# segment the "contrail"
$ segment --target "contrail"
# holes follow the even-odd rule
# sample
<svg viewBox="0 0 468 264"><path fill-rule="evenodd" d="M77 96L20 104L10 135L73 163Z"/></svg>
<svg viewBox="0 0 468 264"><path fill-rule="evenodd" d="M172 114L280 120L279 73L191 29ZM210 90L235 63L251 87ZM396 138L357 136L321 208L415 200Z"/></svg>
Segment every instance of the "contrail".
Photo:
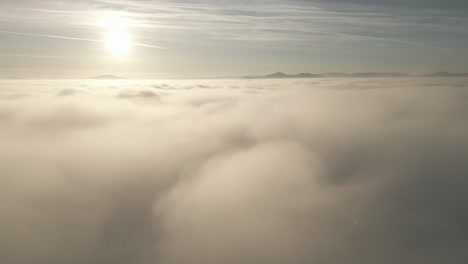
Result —
<svg viewBox="0 0 468 264"><path fill-rule="evenodd" d="M0 33L9 34L32 36L50 38L62 39L69 40L85 41L90 42L95 42L102 43L105 41L100 40L84 38L69 37L65 36L52 35L44 34L28 33L24 32L8 31L0 30ZM132 44L135 46L137 46L150 48L159 49L168 49L163 47L152 45L137 43Z"/></svg>
<svg viewBox="0 0 468 264"><path fill-rule="evenodd" d="M53 38L61 39L74 40L84 41L93 42L104 42L100 40L99 40L83 38L79 38L62 36L52 35L42 34L28 33L22 32L6 31L0 30L0 33L11 34L21 35L32 36L42 37Z"/></svg>
<svg viewBox="0 0 468 264"><path fill-rule="evenodd" d="M24 57L41 58L62 58L66 56L62 56L44 55L38 55L20 54L0 54L0 57Z"/></svg>
<svg viewBox="0 0 468 264"><path fill-rule="evenodd" d="M136 46L145 47L159 49L167 49L167 48L159 46L150 45L146 44L135 43L132 45Z"/></svg>

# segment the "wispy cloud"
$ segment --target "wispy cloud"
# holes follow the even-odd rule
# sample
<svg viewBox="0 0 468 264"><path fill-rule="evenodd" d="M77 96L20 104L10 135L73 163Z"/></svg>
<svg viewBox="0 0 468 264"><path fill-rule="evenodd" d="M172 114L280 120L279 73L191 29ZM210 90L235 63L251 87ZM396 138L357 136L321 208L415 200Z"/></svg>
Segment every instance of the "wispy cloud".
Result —
<svg viewBox="0 0 468 264"><path fill-rule="evenodd" d="M421 0L417 6L406 1L382 1L352 0L348 1L296 0L215 1L165 0L140 1L134 0L86 0L74 1L52 0L37 1L25 0L4 2L0 11L0 34L12 34L48 38L51 43L58 39L101 43L110 29L100 26L99 21L110 13L116 13L132 22L128 30L137 46L155 49L167 47L174 52L162 52L157 54L160 63L179 71L188 59L193 66L201 60L209 61L209 65L229 64L239 68L255 64L247 60L253 56L259 64L248 71L259 73L280 68L280 64L294 65L292 71L335 71L359 71L368 69L349 69L353 65L338 58L345 54L356 58L366 54L368 65L385 64L381 61L393 61L392 68L381 70L400 71L428 71L438 67L450 70L446 65L450 64L462 71L466 64L462 60L466 53L464 49L468 44L468 16L459 10L444 8L435 8L440 5L431 0L426 8ZM25 42L18 46L7 41L1 44L15 54L26 54L38 48L33 43ZM138 49L140 62L154 65L150 51ZM324 69L307 68L311 61L326 60L329 65ZM98 56L102 50L85 47L79 51L84 55ZM79 47L79 43L63 46L71 52ZM439 65L446 54L452 56L443 66ZM395 69L403 64L410 65L407 69ZM169 57L178 57L178 62L169 61ZM406 63L396 63L397 59L406 60ZM10 37L13 42L22 39ZM344 64L349 65L348 69L343 69ZM237 69L235 74L241 74Z"/></svg>
<svg viewBox="0 0 468 264"><path fill-rule="evenodd" d="M124 11L136 22L134 26L144 32L152 32L161 33L160 39L174 39L173 35L196 34L200 38L251 41L301 41L319 39L350 41L375 41L406 45L414 45L425 48L445 49L440 44L413 34L405 34L409 30L427 31L432 30L450 30L468 33L464 24L468 23L468 18L461 15L457 16L445 10L409 10L397 7L390 8L383 6L356 3L351 1L347 4L327 3L320 1L264 1L242 2L231 2L201 1L196 3L180 1L142 1L120 0L92 0L73 4L69 6L56 2L49 2L39 7L18 7L29 12L47 13L47 16L40 16L41 20L55 21L59 16L68 26L85 27L95 26L95 18L105 11L114 10ZM144 46L159 47L145 44ZM185 41L179 37L179 41Z"/></svg>
<svg viewBox="0 0 468 264"><path fill-rule="evenodd" d="M430 41L418 39L418 36L403 34L408 28L426 30L455 30L467 32L466 27L461 26L460 22L468 23L468 17L455 17L446 11L428 10L409 10L394 8L386 9L379 6L365 5L339 5L339 9L333 4L329 5L311 2L260 1L245 3L222 3L211 1L204 1L195 3L175 1L171 2L165 1L134 1L96 0L95 3L129 11L137 19L141 22L140 26L150 30L173 32L182 31L195 33L209 37L221 39L261 41L303 40L328 38L349 41L366 41L370 40L439 49L438 44L431 44Z"/></svg>
<svg viewBox="0 0 468 264"><path fill-rule="evenodd" d="M42 55L26 54L0 54L0 57L18 57L35 58L62 58L67 56L46 55Z"/></svg>
<svg viewBox="0 0 468 264"><path fill-rule="evenodd" d="M89 39L85 38L81 38L62 36L52 35L44 34L30 33L26 32L22 32L8 31L0 30L0 33L7 34L23 35L27 36L44 37L49 38L53 38L69 40L75 40L93 42L102 42L101 40Z"/></svg>
<svg viewBox="0 0 468 264"><path fill-rule="evenodd" d="M93 39L84 38L80 38L64 36L52 35L23 32L7 31L0 30L0 35L1 33L6 34L10 34L21 35L39 37L52 38L68 40L82 41L93 42L100 42L100 43L104 42L103 40ZM132 44L136 46L159 49L166 49L163 47L152 45L137 43Z"/></svg>

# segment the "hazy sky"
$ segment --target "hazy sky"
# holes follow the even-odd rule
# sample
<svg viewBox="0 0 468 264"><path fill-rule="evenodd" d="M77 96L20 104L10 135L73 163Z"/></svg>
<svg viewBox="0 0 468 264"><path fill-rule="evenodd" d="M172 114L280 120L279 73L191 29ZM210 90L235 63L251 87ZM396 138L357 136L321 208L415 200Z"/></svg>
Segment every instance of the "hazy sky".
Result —
<svg viewBox="0 0 468 264"><path fill-rule="evenodd" d="M266 0L262 1L190 0L42 0L0 0L0 77L10 76L31 77L85 77L103 74L112 74L130 77L201 77L264 74L277 71L296 73L301 72L334 72L395 71L413 73L424 73L442 70L458 72L468 71L468 2L461 0L322 0L306 1Z"/></svg>

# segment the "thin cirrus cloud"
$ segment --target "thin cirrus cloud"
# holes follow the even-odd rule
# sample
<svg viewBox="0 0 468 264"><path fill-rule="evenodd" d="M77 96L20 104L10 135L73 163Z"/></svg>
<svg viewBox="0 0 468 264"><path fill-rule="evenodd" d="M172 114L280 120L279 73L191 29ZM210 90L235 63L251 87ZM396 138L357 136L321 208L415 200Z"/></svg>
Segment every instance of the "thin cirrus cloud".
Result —
<svg viewBox="0 0 468 264"><path fill-rule="evenodd" d="M147 20L145 25L150 28L164 29L164 26L177 25L183 30L189 30L202 32L209 32L211 36L219 38L250 40L310 40L324 38L336 38L342 40L373 40L396 42L412 45L432 46L414 39L402 36L381 35L383 32L405 26L435 29L440 28L466 31L466 27L460 26L460 22L467 22L467 17L455 17L446 11L428 10L406 10L403 5L389 10L378 5L334 4L325 4L313 1L305 2L296 1L288 2L283 1L227 2L203 1L199 2L137 1L123 1L101 0L96 2L107 5L110 7L128 10L136 16ZM168 29L174 30L173 26Z"/></svg>
<svg viewBox="0 0 468 264"><path fill-rule="evenodd" d="M461 25L467 22L467 18L462 16L455 17L449 12L445 10L405 10L401 5L389 9L378 5L361 5L366 1L341 4L339 1L328 4L318 1L310 1L306 2L296 1L289 2L277 1L231 2L202 1L198 2L186 1L131 1L98 0L94 1L82 1L75 5L51 4L44 3L41 8L24 8L30 12L47 13L47 15L37 18L44 22L70 18L65 24L90 26L94 22L88 18L93 16L96 10L125 10L131 18L137 21L137 27L148 30L168 31L174 33L188 31L215 38L226 39L257 40L309 40L325 38L337 38L341 40L386 41L411 45L432 46L424 41L405 36L398 36L385 35L385 31L391 31L403 26L407 27L433 29L448 29L466 32L466 28Z"/></svg>
<svg viewBox="0 0 468 264"><path fill-rule="evenodd" d="M97 39L79 38L74 37L62 36L43 34L29 33L25 32L5 31L0 30L0 33L7 34L21 35L38 37L51 38L69 40L81 41L92 42L97 42L102 43L105 41ZM152 45L137 43L132 44L136 46L159 49L166 49L163 47Z"/></svg>
<svg viewBox="0 0 468 264"><path fill-rule="evenodd" d="M42 55L24 54L0 54L0 57L27 57L44 58L61 58L64 56L47 55Z"/></svg>
<svg viewBox="0 0 468 264"><path fill-rule="evenodd" d="M136 43L140 43L139 56L134 58L142 66L154 65L157 71L166 70L180 77L191 75L217 76L245 75L275 71L313 72L334 71L368 71L375 68L381 71L404 71L418 69L417 73L442 70L462 72L467 70L464 61L468 36L466 10L461 4L441 4L431 1L425 6L422 1L367 1L284 1L280 0L248 1L189 1L83 0L79 1L7 1L3 3L1 14L1 37L7 40L0 53L27 54L32 49L45 46L33 46L34 42L19 39L24 45L8 45L8 40L14 37L6 31L28 34L32 37L53 37L47 44L66 40L78 42L74 44L65 44L69 51L86 57L97 56L99 46L79 45L78 41L102 42L104 31L99 25L99 19L109 13L115 13L132 20L131 33ZM363 61L360 68L339 58L343 57ZM154 48L165 47L167 51L145 50L145 47ZM194 66L200 61L206 61L206 67ZM160 65L167 65L168 69L159 69ZM69 67L77 64L70 60Z"/></svg>

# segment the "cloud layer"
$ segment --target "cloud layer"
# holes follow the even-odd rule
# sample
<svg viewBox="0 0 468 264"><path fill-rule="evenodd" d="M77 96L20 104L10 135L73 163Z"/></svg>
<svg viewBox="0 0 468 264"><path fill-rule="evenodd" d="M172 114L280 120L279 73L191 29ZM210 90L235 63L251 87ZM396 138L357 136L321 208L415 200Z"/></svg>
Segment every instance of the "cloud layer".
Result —
<svg viewBox="0 0 468 264"><path fill-rule="evenodd" d="M467 80L462 78L403 78L395 79L232 80L156 81L0 81L0 258L3 263L136 263L190 264L241 263L384 263L460 263L467 258L468 215L465 209L468 163L468 105Z"/></svg>

